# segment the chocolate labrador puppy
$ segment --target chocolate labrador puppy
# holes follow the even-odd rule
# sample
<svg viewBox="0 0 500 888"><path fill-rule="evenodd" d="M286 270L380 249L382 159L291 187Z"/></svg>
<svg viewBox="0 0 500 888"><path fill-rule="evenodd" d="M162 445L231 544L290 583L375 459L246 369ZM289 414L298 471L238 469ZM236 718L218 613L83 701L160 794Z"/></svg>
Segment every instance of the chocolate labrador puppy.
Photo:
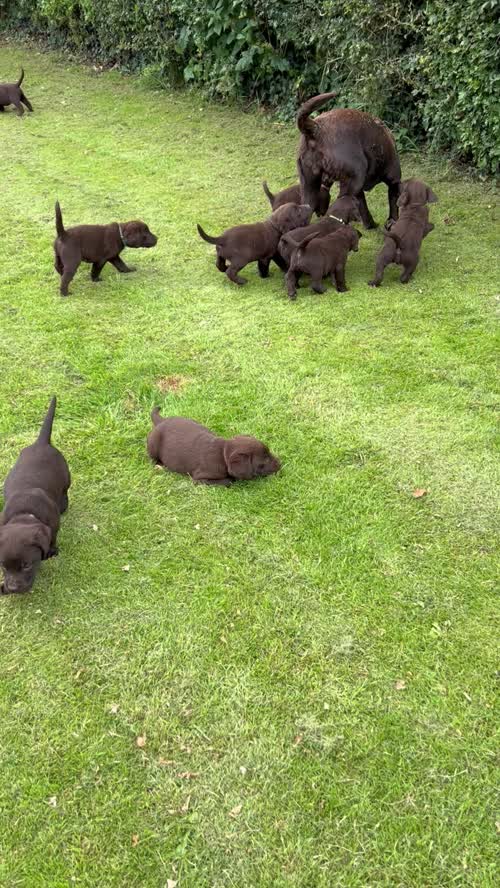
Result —
<svg viewBox="0 0 500 888"><path fill-rule="evenodd" d="M262 184L265 193L270 203L272 210L275 210L286 203L290 202L299 204L302 202L301 193L301 187L299 183L289 187L275 194L270 191L265 180ZM330 191L328 187L322 184L320 190L319 203L317 213L318 216L322 216L328 211L328 207L330 200Z"/></svg>
<svg viewBox="0 0 500 888"><path fill-rule="evenodd" d="M317 232L320 237L326 236L344 225L354 221L361 221L357 197L346 195L337 199L328 208L327 215L318 222L293 230L282 236L278 246L278 251L288 269L292 254L299 244L312 233Z"/></svg>
<svg viewBox="0 0 500 888"><path fill-rule="evenodd" d="M246 280L237 273L250 262L257 261L260 277L268 277L270 261L274 258L279 266L281 263L277 249L281 235L290 230L307 224L311 217L311 209L308 205L287 203L273 212L269 218L263 222L237 226L224 231L219 237L213 237L205 233L198 223L197 228L200 235L205 241L216 245L216 266L220 272L225 272L230 280L239 285L245 284ZM227 267L226 260L231 264Z"/></svg>
<svg viewBox="0 0 500 888"><path fill-rule="evenodd" d="M60 204L56 202L55 209L57 237L54 243L56 271L61 275L60 296L68 296L70 283L82 261L92 263L91 278L94 282L99 281L101 271L108 261L121 273L129 273L136 270L126 265L119 256L125 247L136 248L147 248L156 246L157 238L145 223L139 220L122 223L112 223L108 225L80 225L68 229L64 229Z"/></svg>
<svg viewBox="0 0 500 888"><path fill-rule="evenodd" d="M360 234L357 230L347 224L328 235L320 238L317 231L305 238L292 255L290 268L286 276L287 290L290 299L296 299L296 289L298 280L303 273L309 274L311 278L311 288L318 293L323 293L326 289L321 282L323 278L329 275L338 292L347 292L345 281L345 267L349 250L357 252Z"/></svg>
<svg viewBox="0 0 500 888"><path fill-rule="evenodd" d="M148 436L147 443L148 454L152 460L174 472L190 475L193 480L200 483L224 486L230 486L234 481L251 479L272 474L280 470L280 462L263 443L251 436L236 436L230 439L226 439L215 436L209 429L192 420L180 417L161 418L158 408L154 408L151 415L154 428Z"/></svg>
<svg viewBox="0 0 500 888"><path fill-rule="evenodd" d="M384 245L377 258L375 278L368 282L370 286L377 287L381 284L386 266L392 263L403 265L403 271L400 277L400 283L408 283L418 263L419 257L419 252L422 241L435 226L429 222L429 211L426 204L437 202L437 197L429 186L417 179L408 179L401 182L401 193L398 199L398 205L400 212L398 221L393 224L389 230L384 231Z"/></svg>
<svg viewBox="0 0 500 888"><path fill-rule="evenodd" d="M4 508L0 516L0 565L4 573L4 584L0 588L1 594L28 592L32 587L41 561L57 555L56 540L60 522L60 515L66 511L68 504L67 492L71 481L68 466L64 457L51 443L51 434L57 399L53 397L37 439L33 444L23 449L4 483Z"/></svg>
<svg viewBox="0 0 500 888"><path fill-rule="evenodd" d="M21 69L21 74L19 80L15 83L0 84L0 112L4 111L5 107L11 104L15 106L17 110L17 114L20 118L24 113L23 104L32 113L34 109L21 88L24 77L24 69Z"/></svg>

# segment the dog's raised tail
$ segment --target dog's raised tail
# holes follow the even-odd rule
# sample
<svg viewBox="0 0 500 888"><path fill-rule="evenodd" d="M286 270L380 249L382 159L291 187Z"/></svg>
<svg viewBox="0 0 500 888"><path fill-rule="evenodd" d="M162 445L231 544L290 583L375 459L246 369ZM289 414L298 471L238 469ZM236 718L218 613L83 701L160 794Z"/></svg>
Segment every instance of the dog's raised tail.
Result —
<svg viewBox="0 0 500 888"><path fill-rule="evenodd" d="M51 436L54 417L56 409L57 398L54 396L51 401L46 415L42 424L38 438L37 443L49 445L51 442Z"/></svg>
<svg viewBox="0 0 500 888"><path fill-rule="evenodd" d="M21 74L19 79L17 82L17 87L20 87L23 81L24 77L24 73L25 73L23 68L21 68Z"/></svg>
<svg viewBox="0 0 500 888"><path fill-rule="evenodd" d="M384 232L384 236L387 237L391 238L395 243L397 248L401 250L401 240L399 235L394 232L389 230Z"/></svg>
<svg viewBox="0 0 500 888"><path fill-rule="evenodd" d="M216 238L209 235L205 232L199 224L197 224L197 229L199 234L201 238L208 242L212 244L217 244L220 242L220 238Z"/></svg>
<svg viewBox="0 0 500 888"><path fill-rule="evenodd" d="M274 202L275 196L270 190L268 186L266 181L263 181L262 185L264 192L266 195L272 207Z"/></svg>
<svg viewBox="0 0 500 888"><path fill-rule="evenodd" d="M163 419L160 414L160 408L158 407L154 407L151 413L151 419L153 423L154 426L157 426L162 420Z"/></svg>
<svg viewBox="0 0 500 888"><path fill-rule="evenodd" d="M298 129L307 137L314 137L316 129L316 125L310 114L329 100L337 95L336 91L318 95L310 99L302 104L298 111L296 120Z"/></svg>
<svg viewBox="0 0 500 888"><path fill-rule="evenodd" d="M61 208L59 202L60 201L56 201L55 208L55 218L57 235L60 237L63 237L65 233L63 222Z"/></svg>

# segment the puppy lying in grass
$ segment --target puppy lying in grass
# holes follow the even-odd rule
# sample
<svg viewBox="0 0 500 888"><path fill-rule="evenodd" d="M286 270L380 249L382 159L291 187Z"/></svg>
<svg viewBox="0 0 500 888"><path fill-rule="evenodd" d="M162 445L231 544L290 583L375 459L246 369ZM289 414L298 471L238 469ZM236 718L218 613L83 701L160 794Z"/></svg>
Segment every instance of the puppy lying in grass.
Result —
<svg viewBox="0 0 500 888"><path fill-rule="evenodd" d="M24 113L23 104L32 113L34 109L21 88L24 77L24 69L21 69L21 74L19 80L15 83L0 84L0 112L4 112L5 106L12 105L16 106L18 116L21 117Z"/></svg>
<svg viewBox="0 0 500 888"><path fill-rule="evenodd" d="M322 283L322 279L329 275L338 292L346 292L345 273L345 267L349 251L358 252L360 233L349 225L344 225L327 236L321 237L317 231L312 233L299 244L291 256L290 267L286 275L287 291L290 299L295 299L298 280L303 273L311 275L311 288L318 293L324 293L326 288Z"/></svg>
<svg viewBox="0 0 500 888"><path fill-rule="evenodd" d="M430 187L418 179L408 179L401 182L401 192L396 204L400 209L399 217L389 230L384 231L385 243L377 258L375 278L368 282L370 286L377 287L381 284L386 266L392 263L402 265L403 271L400 277L400 282L404 284L409 281L418 264L420 247L423 240L434 227L429 221L429 211L426 204L436 203L438 199Z"/></svg>
<svg viewBox="0 0 500 888"><path fill-rule="evenodd" d="M192 420L179 417L161 418L159 408L154 408L151 417L154 426L147 439L148 454L153 461L177 473L190 475L193 480L199 483L224 486L230 486L234 481L251 479L272 474L280 470L280 462L263 443L251 436L236 436L230 439L226 439L215 436L209 429Z"/></svg>
<svg viewBox="0 0 500 888"><path fill-rule="evenodd" d="M251 262L257 261L260 276L264 278L268 276L270 262L273 258L281 267L281 261L277 251L280 238L284 233L307 224L311 217L311 208L307 205L291 203L286 203L273 212L270 217L263 222L236 226L225 231L219 237L213 237L205 233L201 226L197 225L198 232L205 241L216 245L216 266L220 272L224 272L231 281L239 285L245 284L246 280L238 275L239 271Z"/></svg>
<svg viewBox="0 0 500 888"><path fill-rule="evenodd" d="M321 237L328 235L348 223L361 220L358 202L355 196L346 195L337 199L328 208L328 212L319 222L295 229L281 237L278 247L278 252L288 268L290 264L292 254L299 244L307 237L315 232Z"/></svg>
<svg viewBox="0 0 500 888"><path fill-rule="evenodd" d="M148 248L156 245L157 239L145 223L139 220L122 223L113 223L106 225L80 225L68 229L64 228L60 204L56 201L55 210L57 237L54 242L55 260L55 268L61 277L60 292L62 296L69 296L69 285L82 261L92 263L91 278L94 282L100 281L100 274L105 264L109 261L120 273L129 273L136 270L126 265L119 256L125 247L136 248Z"/></svg>
<svg viewBox="0 0 500 888"><path fill-rule="evenodd" d="M21 593L29 591L32 587L41 561L56 556L58 552L56 544L61 514L65 512L68 506L67 492L71 482L68 466L63 454L51 444L51 434L57 399L53 397L37 439L33 444L24 448L7 477L4 486L4 507L0 517L0 565L4 573L4 582L0 587L0 594Z"/></svg>
<svg viewBox="0 0 500 888"><path fill-rule="evenodd" d="M270 191L266 181L262 183L264 192L269 200L271 207L273 211L286 203L290 202L299 204L302 202L301 193L301 188L299 183L282 190L275 194ZM320 192L319 205L317 215L322 216L328 211L328 207L330 200L330 191L328 187L322 184Z"/></svg>

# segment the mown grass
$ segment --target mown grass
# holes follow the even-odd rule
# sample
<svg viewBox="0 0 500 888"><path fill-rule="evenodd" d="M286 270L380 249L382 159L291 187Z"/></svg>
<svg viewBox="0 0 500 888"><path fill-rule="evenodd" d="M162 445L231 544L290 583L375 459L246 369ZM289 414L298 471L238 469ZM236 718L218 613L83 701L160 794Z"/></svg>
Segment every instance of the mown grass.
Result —
<svg viewBox="0 0 500 888"><path fill-rule="evenodd" d="M0 46L0 79L10 79L23 62L34 116L1 115L0 362L0 475L4 477L21 447L33 439L52 392L60 397L54 439L69 459L74 483L59 539L60 557L43 565L33 594L0 601L0 882L9 888L66 885L164 888L170 878L181 888L369 886L489 886L495 884L495 521L498 515L495 411L498 405L494 319L499 290L494 195L490 184L474 182L422 157L404 157L404 172L425 179L440 196L417 274L405 288L392 268L378 292L367 287L382 234L367 232L347 270L349 293L318 296L302 288L296 304L288 303L277 268L267 282L247 268L248 286L238 290L215 271L213 251L195 235L197 220L210 232L267 215L261 179L278 189L293 178L296 132L257 115L207 105L198 95L152 93L139 81L73 64L62 57L6 44ZM263 438L284 461L275 478L222 490L201 487L154 469L144 453L150 407L158 402L165 414L189 415L225 435L246 431ZM60 299L52 263L53 203L60 198L66 224L143 217L160 239L156 250L126 254L137 274L122 277L108 267L96 286L81 267L68 300ZM385 189L368 196L376 219L386 218Z"/></svg>

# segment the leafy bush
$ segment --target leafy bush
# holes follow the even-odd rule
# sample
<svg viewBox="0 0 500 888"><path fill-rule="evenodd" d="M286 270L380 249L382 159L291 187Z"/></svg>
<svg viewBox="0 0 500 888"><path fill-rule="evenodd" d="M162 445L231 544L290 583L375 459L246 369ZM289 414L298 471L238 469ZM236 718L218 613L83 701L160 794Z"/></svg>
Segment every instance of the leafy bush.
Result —
<svg viewBox="0 0 500 888"><path fill-rule="evenodd" d="M437 0L212 0L47 0L0 0L4 23L43 34L47 39L81 49L105 62L116 63L129 70L145 71L156 82L195 84L213 98L256 100L273 108L280 117L290 118L302 98L321 91L337 90L339 104L368 109L383 118L398 131L400 143L427 136L431 144L452 150L457 157L474 162L480 168L492 172L498 165L499 118L494 99L498 91L498 31L495 14L499 0L466 0L446 3Z"/></svg>

